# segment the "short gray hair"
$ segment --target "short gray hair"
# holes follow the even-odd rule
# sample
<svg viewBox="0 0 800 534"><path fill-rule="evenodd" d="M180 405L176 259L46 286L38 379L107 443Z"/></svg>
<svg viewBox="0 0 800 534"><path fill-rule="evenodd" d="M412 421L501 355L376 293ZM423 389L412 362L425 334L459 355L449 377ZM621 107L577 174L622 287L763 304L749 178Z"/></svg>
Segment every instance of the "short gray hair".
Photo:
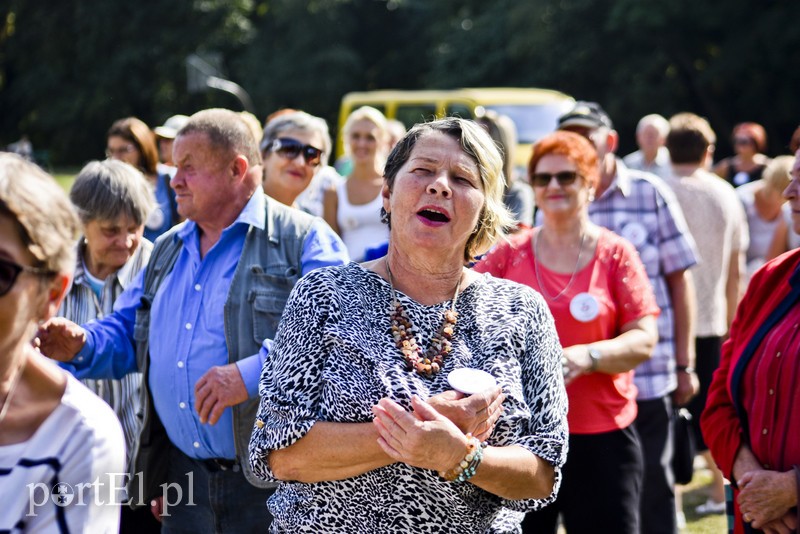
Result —
<svg viewBox="0 0 800 534"><path fill-rule="evenodd" d="M224 152L232 152L246 157L250 167L262 164L261 156L256 141L250 128L240 114L227 109L219 108L213 108L200 111L192 115L187 123L178 132L176 138L194 133L201 133L205 134L213 147Z"/></svg>
<svg viewBox="0 0 800 534"><path fill-rule="evenodd" d="M92 221L114 221L121 215L127 215L138 225L143 225L155 205L154 196L143 174L129 164L114 160L92 161L85 165L76 178L70 191L70 198L84 225ZM163 179L160 175L157 179Z"/></svg>
<svg viewBox="0 0 800 534"><path fill-rule="evenodd" d="M22 242L26 248L36 259L38 266L55 273L73 274L75 264L75 241L79 227L79 220L65 192L56 181L37 166L14 154L0 154L0 213L9 215L17 224Z"/></svg>
<svg viewBox="0 0 800 534"><path fill-rule="evenodd" d="M670 125L668 120L660 114L650 114L641 118L637 125L637 133L643 130L647 126L653 126L658 132L661 137L666 138L670 130Z"/></svg>
<svg viewBox="0 0 800 534"><path fill-rule="evenodd" d="M315 147L322 150L321 160L322 166L327 165L329 156L332 148L332 144L328 126L325 120L302 111L295 111L295 112L280 114L268 122L264 129L260 147L263 153L272 143L276 139L283 133L289 131L298 131L311 134L318 133L322 138L323 147Z"/></svg>

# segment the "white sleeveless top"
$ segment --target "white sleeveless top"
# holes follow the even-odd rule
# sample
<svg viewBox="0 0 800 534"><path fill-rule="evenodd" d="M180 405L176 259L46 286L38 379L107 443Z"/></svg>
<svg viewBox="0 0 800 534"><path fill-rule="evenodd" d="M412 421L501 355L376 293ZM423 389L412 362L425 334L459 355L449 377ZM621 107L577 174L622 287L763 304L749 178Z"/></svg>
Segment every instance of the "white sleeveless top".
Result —
<svg viewBox="0 0 800 534"><path fill-rule="evenodd" d="M337 185L338 206L337 211L337 221L342 239L348 250L351 260L358 262L363 261L367 249L381 244L388 241L389 234L388 226L380 221L380 211L383 204L380 192L373 200L366 204L360 205L354 205L350 203L347 195L346 180Z"/></svg>

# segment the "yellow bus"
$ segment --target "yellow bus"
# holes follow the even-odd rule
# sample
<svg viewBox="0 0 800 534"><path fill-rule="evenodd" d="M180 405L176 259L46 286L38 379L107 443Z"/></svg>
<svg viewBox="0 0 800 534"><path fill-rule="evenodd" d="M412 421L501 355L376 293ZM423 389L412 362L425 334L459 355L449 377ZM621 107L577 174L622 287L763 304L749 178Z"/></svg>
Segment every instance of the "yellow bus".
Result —
<svg viewBox="0 0 800 534"><path fill-rule="evenodd" d="M458 116L469 119L480 117L487 109L510 117L516 125L518 139L515 166L525 168L530 157L531 145L544 135L556 129L558 117L570 109L576 100L570 96L558 91L535 88L465 88L449 90L384 90L348 93L343 97L340 109L336 151L337 158L344 154L344 146L341 130L349 114L360 106L368 105L379 109L387 118L400 120L407 128L417 123L446 116Z"/></svg>

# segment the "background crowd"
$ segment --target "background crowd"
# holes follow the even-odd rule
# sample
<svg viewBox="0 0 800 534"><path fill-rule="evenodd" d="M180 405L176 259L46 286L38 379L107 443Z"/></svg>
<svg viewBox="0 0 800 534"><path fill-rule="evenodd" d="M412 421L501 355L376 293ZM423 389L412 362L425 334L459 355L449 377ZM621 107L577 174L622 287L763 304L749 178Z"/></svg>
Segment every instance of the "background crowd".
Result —
<svg viewBox="0 0 800 534"><path fill-rule="evenodd" d="M99 403L63 370L77 377L112 408L120 425L85 422L81 430L106 440L83 452L135 475L115 500L114 514L48 508L47 521L130 531L254 531L403 531L441 528L472 532L555 532L559 523L569 532L675 533L683 521L673 470L675 411L685 405L693 415L695 439L715 477L700 514L730 512L733 531L795 532L800 458L791 408L796 404L798 259L800 165L793 154L768 159L766 130L752 121L737 124L730 133L735 155L713 163L718 137L707 120L692 113L643 116L636 129L637 151L621 159L619 135L609 114L596 102L579 102L558 120L558 130L538 141L525 170L512 167L515 133L508 117L487 115L480 123L454 118L419 125L394 138L389 121L374 107L355 109L343 128L345 177L334 170L327 121L294 108L278 110L255 128L252 115L216 108L172 117L153 130L135 116L115 120L106 134L106 160L87 163L72 185L68 204L47 175L19 158L3 154L0 188L6 231L1 260L0 299L14 299L15 328L4 333L10 356L3 360L0 417L0 466L21 481L51 482L70 470L78 443L68 439L53 454L62 464L43 472L18 468L56 445L36 439L59 409L90 410ZM459 392L446 375L458 368L482 369L495 377L498 386ZM31 223L23 189L14 189L28 176L43 183L41 228ZM18 514L30 504L18 495L17 508L0 515L10 528L31 528ZM47 224L61 227L58 246L38 242ZM23 416L23 400L43 396L39 416ZM42 353L60 362L61 371L33 350L33 339Z"/></svg>

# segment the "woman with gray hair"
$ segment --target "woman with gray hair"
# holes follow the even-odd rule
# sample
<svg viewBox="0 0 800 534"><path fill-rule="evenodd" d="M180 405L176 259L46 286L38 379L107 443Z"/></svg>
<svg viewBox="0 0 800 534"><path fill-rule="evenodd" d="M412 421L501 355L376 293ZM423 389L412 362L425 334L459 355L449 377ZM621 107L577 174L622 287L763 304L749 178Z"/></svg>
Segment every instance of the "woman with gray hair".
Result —
<svg viewBox="0 0 800 534"><path fill-rule="evenodd" d="M327 124L324 120L301 111L289 111L277 115L268 122L264 130L260 146L262 158L264 162L264 190L266 194L284 204L296 207L315 215L321 215L322 193L329 185L331 175L326 170L332 144ZM313 190L299 198L311 186Z"/></svg>
<svg viewBox="0 0 800 534"><path fill-rule="evenodd" d="M74 280L57 314L79 324L83 324L111 313L117 298L147 263L154 245L143 237L145 222L155 205L155 200L143 174L131 165L117 160L91 161L79 173L70 191L70 198L82 222L83 233L78 242ZM137 414L142 376L138 373L131 373L121 379L81 380L86 386L111 406L122 424L129 456L140 429L140 420ZM122 506L122 532L159 532L160 526L147 508L132 509L128 506Z"/></svg>
<svg viewBox="0 0 800 534"><path fill-rule="evenodd" d="M504 506L519 512L541 508L555 499L566 454L566 396L561 375L561 351L553 320L542 297L522 285L481 275L463 265L492 246L512 220L502 201L504 186L501 156L488 134L473 121L451 118L414 126L395 148L387 163L380 199L390 234L388 256L371 262L319 269L303 277L292 291L269 356L265 360L260 385L261 404L250 443L250 462L256 476L280 483L267 505L274 518L271 532L455 532L518 531L519 516L503 511Z"/></svg>
<svg viewBox="0 0 800 534"><path fill-rule="evenodd" d="M4 503L0 517L0 532L116 532L119 524L119 497L117 493L124 467L124 442L120 425L111 409L73 378L37 352L31 342L39 324L53 317L69 286L75 261L74 239L79 223L70 202L58 184L36 166L15 155L0 154L0 502Z"/></svg>

